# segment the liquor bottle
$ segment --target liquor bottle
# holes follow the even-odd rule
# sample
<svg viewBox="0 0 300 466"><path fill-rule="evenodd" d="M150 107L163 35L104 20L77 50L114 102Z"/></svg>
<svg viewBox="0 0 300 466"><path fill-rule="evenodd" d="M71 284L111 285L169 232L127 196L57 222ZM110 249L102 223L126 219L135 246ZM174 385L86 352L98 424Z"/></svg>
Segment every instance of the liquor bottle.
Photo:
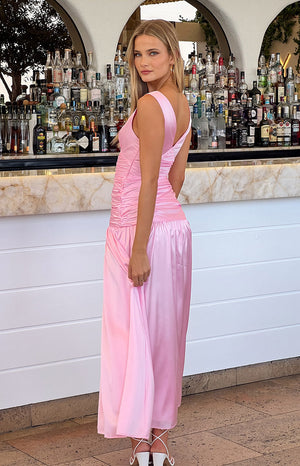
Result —
<svg viewBox="0 0 300 466"><path fill-rule="evenodd" d="M90 143L89 145L91 154L92 153L99 153L100 151L100 136L98 131L98 127L96 127L94 122L91 122L91 128L89 136Z"/></svg>
<svg viewBox="0 0 300 466"><path fill-rule="evenodd" d="M287 147L291 145L291 121L289 117L289 108L288 106L284 106L283 109L283 120L284 134L284 138L283 145Z"/></svg>
<svg viewBox="0 0 300 466"><path fill-rule="evenodd" d="M80 130L75 133L73 133L74 137L78 140L77 141L79 148L79 152L82 153L89 153L90 149L90 146L89 133L87 133L84 127L84 125L80 125Z"/></svg>
<svg viewBox="0 0 300 466"><path fill-rule="evenodd" d="M231 133L231 148L235 148L238 147L238 124L237 122L233 122L232 124Z"/></svg>
<svg viewBox="0 0 300 466"><path fill-rule="evenodd" d="M97 84L96 77L94 77L92 78L91 91L91 100L93 103L97 101L97 103L98 101L100 106L101 102L101 89L99 85Z"/></svg>
<svg viewBox="0 0 300 466"><path fill-rule="evenodd" d="M190 149L194 150L198 149L198 131L200 136L200 131L198 113L198 102L196 102L193 106L193 112L191 116L192 117L191 122L192 135L191 138Z"/></svg>
<svg viewBox="0 0 300 466"><path fill-rule="evenodd" d="M80 102L80 87L78 83L76 75L77 75L77 73L76 68L73 68L72 71L71 93L71 100L72 104L75 103L75 104Z"/></svg>
<svg viewBox="0 0 300 466"><path fill-rule="evenodd" d="M291 145L294 146L298 146L300 141L300 122L298 118L297 117L297 110L294 106L293 110L291 124Z"/></svg>
<svg viewBox="0 0 300 466"><path fill-rule="evenodd" d="M12 118L8 122L9 139L10 153L16 155L18 151L18 121L17 106L13 103L12 110Z"/></svg>
<svg viewBox="0 0 300 466"><path fill-rule="evenodd" d="M286 83L285 85L286 89L286 96L287 102L291 103L294 99L295 89L295 85L293 73L293 68L291 67L288 68L288 73Z"/></svg>
<svg viewBox="0 0 300 466"><path fill-rule="evenodd" d="M224 65L224 61L222 56L220 56L218 62L218 64L216 76L216 84L217 84L222 88L226 87L228 82L227 69Z"/></svg>
<svg viewBox="0 0 300 466"><path fill-rule="evenodd" d="M276 86L277 80L277 69L276 58L274 53L272 53L270 59L269 66L269 70L268 77L271 82L273 86Z"/></svg>
<svg viewBox="0 0 300 466"><path fill-rule="evenodd" d="M46 63L44 68L44 72L47 84L52 83L53 81L53 69L52 56L50 51L48 51L47 54L47 58Z"/></svg>
<svg viewBox="0 0 300 466"><path fill-rule="evenodd" d="M277 132L277 146L283 146L284 144L284 122L282 116L282 104L280 103L277 107L277 116L275 120ZM280 99L282 99L281 102L283 101L283 98Z"/></svg>
<svg viewBox="0 0 300 466"><path fill-rule="evenodd" d="M189 69L191 61L191 54L188 54L188 59L186 63L185 62L184 71L184 86L185 90L188 90L189 88Z"/></svg>
<svg viewBox="0 0 300 466"><path fill-rule="evenodd" d="M215 115L215 109L214 104L212 104L210 109L206 109L209 110L210 115L209 120L209 148L213 149L217 149L218 147L217 128L217 121Z"/></svg>
<svg viewBox="0 0 300 466"><path fill-rule="evenodd" d="M243 106L246 106L248 97L249 96L248 91L248 86L245 80L245 72L243 71L241 71L240 76L240 82L238 92L238 96Z"/></svg>
<svg viewBox="0 0 300 466"><path fill-rule="evenodd" d="M263 107L263 118L260 123L260 142L263 147L269 146L269 138L270 126L269 121L267 118L267 111L266 107Z"/></svg>
<svg viewBox="0 0 300 466"><path fill-rule="evenodd" d="M67 133L65 137L64 136L65 142L65 153L70 154L78 154L79 152L79 148L78 143L75 137L67 130Z"/></svg>
<svg viewBox="0 0 300 466"><path fill-rule="evenodd" d="M297 113L300 102L298 100L298 93L295 93L294 95L294 99L290 104L290 115L292 116L294 113L294 108L295 108ZM297 117L298 119L298 116Z"/></svg>
<svg viewBox="0 0 300 466"><path fill-rule="evenodd" d="M111 104L110 109L109 119L107 123L108 131L108 143L110 152L117 152L118 150L116 146L113 142L118 133L117 126L114 116L114 106L112 105Z"/></svg>
<svg viewBox="0 0 300 466"><path fill-rule="evenodd" d="M232 101L236 101L237 97L237 91L234 80L233 78L229 78L228 81L228 105L229 103L229 106Z"/></svg>
<svg viewBox="0 0 300 466"><path fill-rule="evenodd" d="M119 109L119 113L117 123L117 131L119 132L122 127L123 127L125 123L124 116L124 110L122 106L120 106Z"/></svg>
<svg viewBox="0 0 300 466"><path fill-rule="evenodd" d="M22 155L27 155L29 152L29 127L28 120L26 120L25 115L23 112L20 113L19 130L18 152L18 153Z"/></svg>
<svg viewBox="0 0 300 466"><path fill-rule="evenodd" d="M55 50L55 54L53 64L53 83L59 86L63 81L63 70L60 56L60 52L59 50Z"/></svg>
<svg viewBox="0 0 300 466"><path fill-rule="evenodd" d="M63 95L61 94L60 89L59 87L54 87L54 93L52 97L53 99L53 107L56 108L61 108L59 107L63 104L66 104L66 101Z"/></svg>
<svg viewBox="0 0 300 466"><path fill-rule="evenodd" d="M229 58L228 69L227 67L228 81L230 80L228 79L233 79L234 81L234 85L236 88L239 84L239 71L235 64L235 58L232 53Z"/></svg>
<svg viewBox="0 0 300 466"><path fill-rule="evenodd" d="M86 83L89 88L91 88L93 79L97 78L96 77L96 72L95 68L93 64L93 52L91 51L89 52L88 53L88 64L86 72Z"/></svg>
<svg viewBox="0 0 300 466"><path fill-rule="evenodd" d="M205 101L208 106L211 105L212 101L212 92L211 88L208 84L207 78L203 78L201 87L200 92L201 101Z"/></svg>
<svg viewBox="0 0 300 466"><path fill-rule="evenodd" d="M54 125L53 128L53 137L50 139L49 144L49 149L50 153L64 153L65 151L65 143L64 139L59 136L59 127L58 125Z"/></svg>
<svg viewBox="0 0 300 466"><path fill-rule="evenodd" d="M81 114L80 107L79 109L80 104L73 101L73 106L71 111L72 117L72 129L73 135L79 131L80 127Z"/></svg>
<svg viewBox="0 0 300 466"><path fill-rule="evenodd" d="M95 107L93 106L91 101L87 101L85 108L85 115L86 121L84 124L86 125L86 129L91 129L91 124L93 123L95 127L96 118L97 116L95 111Z"/></svg>
<svg viewBox="0 0 300 466"><path fill-rule="evenodd" d="M276 98L276 89L270 79L268 77L267 86L264 93L264 100L266 105L266 101L269 100L269 104L272 100L272 102L275 102Z"/></svg>
<svg viewBox="0 0 300 466"><path fill-rule="evenodd" d="M246 147L248 146L247 142L248 134L248 129L247 122L245 118L242 118L238 124L238 147Z"/></svg>
<svg viewBox="0 0 300 466"><path fill-rule="evenodd" d="M209 86L213 86L215 83L215 69L214 64L212 58L212 54L209 52L208 51L206 58L206 76L208 83Z"/></svg>
<svg viewBox="0 0 300 466"><path fill-rule="evenodd" d="M114 62L114 70L115 76L124 76L124 62L122 56L122 44L119 43L117 47L117 50Z"/></svg>
<svg viewBox="0 0 300 466"><path fill-rule="evenodd" d="M87 102L88 98L88 91L86 83L85 85L84 74L84 70L80 68L79 73L78 83L80 90L80 103L84 104Z"/></svg>
<svg viewBox="0 0 300 466"><path fill-rule="evenodd" d="M37 123L33 130L33 153L36 155L44 155L46 154L47 142L47 134L45 128L42 126L41 121L41 115L37 113Z"/></svg>
<svg viewBox="0 0 300 466"><path fill-rule="evenodd" d="M206 66L204 61L202 57L202 53L199 53L198 55L198 59L196 64L197 66L197 73L199 77L199 81L200 80L204 77L205 77L206 70Z"/></svg>
<svg viewBox="0 0 300 466"><path fill-rule="evenodd" d="M200 136L200 150L204 150L208 149L209 135L209 124L208 119L206 115L206 102L202 100L201 107L201 116L199 120Z"/></svg>
<svg viewBox="0 0 300 466"><path fill-rule="evenodd" d="M63 84L61 88L61 93L65 100L65 102L66 104L71 103L71 83L69 80L68 74L66 72L64 75L64 80ZM72 80L72 68L71 70L71 82Z"/></svg>
<svg viewBox="0 0 300 466"><path fill-rule="evenodd" d="M107 63L106 72L107 72L106 81L104 87L104 104L106 108L108 108L112 105L113 105L115 109L116 93L115 84L112 78L111 65Z"/></svg>
<svg viewBox="0 0 300 466"><path fill-rule="evenodd" d="M252 119L252 110L250 109L248 109L248 113L247 130L247 146L250 147L254 147L255 143L255 126L256 126Z"/></svg>
<svg viewBox="0 0 300 466"><path fill-rule="evenodd" d="M194 105L197 101L197 99L199 91L199 86L196 73L196 64L193 64L192 69L192 77L190 83L190 89L189 87L190 93L190 105Z"/></svg>
<svg viewBox="0 0 300 466"><path fill-rule="evenodd" d="M269 131L269 145L272 147L276 147L277 145L277 123L275 118L273 118L269 119L270 128Z"/></svg>
<svg viewBox="0 0 300 466"><path fill-rule="evenodd" d="M98 124L98 129L100 140L100 152L103 153L108 152L109 148L108 141L109 140L108 129L106 122L105 113L105 109L104 105L100 105L100 116Z"/></svg>
<svg viewBox="0 0 300 466"><path fill-rule="evenodd" d="M261 92L257 87L257 81L253 81L253 86L252 90L250 90L249 94L252 98L252 104L253 106L260 105L261 101Z"/></svg>
<svg viewBox="0 0 300 466"><path fill-rule="evenodd" d="M76 78L78 81L79 77L79 71L82 70L85 72L85 69L82 63L82 57L80 52L77 52L76 55L75 66L76 74Z"/></svg>
<svg viewBox="0 0 300 466"><path fill-rule="evenodd" d="M223 112L223 105L219 104L218 114L217 119L217 134L218 148L221 149L225 149L226 147L226 129L225 120Z"/></svg>
<svg viewBox="0 0 300 466"><path fill-rule="evenodd" d="M261 93L262 95L264 92L265 87L266 89L267 83L267 73L268 75L266 64L265 56L263 55L261 55L259 59L259 62L257 72L257 86Z"/></svg>
<svg viewBox="0 0 300 466"><path fill-rule="evenodd" d="M66 83L70 84L72 81L72 70L73 66L72 55L71 49L65 49L65 51L63 63L63 82Z"/></svg>

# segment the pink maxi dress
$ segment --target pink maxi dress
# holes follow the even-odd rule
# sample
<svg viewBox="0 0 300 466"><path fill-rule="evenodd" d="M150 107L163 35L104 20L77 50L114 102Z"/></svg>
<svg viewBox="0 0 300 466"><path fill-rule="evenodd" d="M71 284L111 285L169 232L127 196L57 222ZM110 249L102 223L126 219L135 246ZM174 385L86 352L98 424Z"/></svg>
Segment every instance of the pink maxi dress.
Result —
<svg viewBox="0 0 300 466"><path fill-rule="evenodd" d="M168 173L190 129L190 125L180 139L173 145L176 129L176 117L170 101L159 90L151 93L161 106L165 121L165 137L158 181L158 188L153 222L147 248L151 271L148 281L141 287L134 287L128 277L128 265L135 233L139 192L141 181L139 154L139 140L132 129L133 113L119 133L119 139L121 150L118 159L112 196L112 206L110 222L107 232L104 266L104 287L101 356L101 376L98 421L98 432L109 438L126 437L149 438L151 428L170 429L176 425L178 408L181 402L182 382L190 301L191 279L191 232L189 224L168 180Z"/></svg>

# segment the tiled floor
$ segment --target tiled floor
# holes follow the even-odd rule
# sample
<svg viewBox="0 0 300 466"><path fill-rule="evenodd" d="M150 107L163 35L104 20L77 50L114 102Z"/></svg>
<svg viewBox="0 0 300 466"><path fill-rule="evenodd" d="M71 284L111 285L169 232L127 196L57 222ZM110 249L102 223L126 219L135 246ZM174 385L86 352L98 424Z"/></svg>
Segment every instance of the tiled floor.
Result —
<svg viewBox="0 0 300 466"><path fill-rule="evenodd" d="M176 466L219 466L223 465L246 466L268 466L273 465L300 466L300 375L285 377L184 397L179 413L179 421L177 426L170 434L170 449L176 460ZM130 443L128 439L108 440L96 434L96 416L91 416L57 424L43 426L12 433L0 435L0 466L54 465L75 466L127 466L130 453Z"/></svg>

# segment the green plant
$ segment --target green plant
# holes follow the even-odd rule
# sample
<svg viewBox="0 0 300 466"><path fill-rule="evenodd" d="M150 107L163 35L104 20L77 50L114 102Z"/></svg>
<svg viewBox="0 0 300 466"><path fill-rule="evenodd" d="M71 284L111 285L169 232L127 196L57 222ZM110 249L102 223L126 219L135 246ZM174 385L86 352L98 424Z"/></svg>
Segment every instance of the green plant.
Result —
<svg viewBox="0 0 300 466"><path fill-rule="evenodd" d="M300 1L288 6L281 11L272 22L269 26L264 36L260 53L264 55L268 59L270 56L270 52L272 45L274 41L279 41L283 43L287 43L292 36L294 26L298 22L299 26L300 24L299 20L300 14ZM297 38L293 38L293 40L297 46L294 53L296 55L298 55L298 62L297 69L299 68L300 58L300 28L297 33Z"/></svg>

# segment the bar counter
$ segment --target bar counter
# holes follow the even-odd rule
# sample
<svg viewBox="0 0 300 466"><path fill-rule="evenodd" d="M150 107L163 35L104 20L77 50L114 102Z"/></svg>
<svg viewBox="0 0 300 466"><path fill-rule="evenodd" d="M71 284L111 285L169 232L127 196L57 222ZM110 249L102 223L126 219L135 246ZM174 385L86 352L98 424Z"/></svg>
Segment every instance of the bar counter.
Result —
<svg viewBox="0 0 300 466"><path fill-rule="evenodd" d="M109 210L111 205L111 195L115 170L115 166L91 166L90 167L54 168L4 171L0 171L0 216L9 216ZM286 157L289 153L286 149L282 158L260 158L228 161L224 160L200 162L187 162L186 177L179 199L182 204L196 204L207 203L296 197L300 197L300 157ZM265 156L266 151L256 151L255 155ZM194 159L198 152L194 151L189 155ZM251 156L251 151L247 150L247 157ZM294 148L290 153L294 155L296 152ZM2 162L6 159L2 157Z"/></svg>
<svg viewBox="0 0 300 466"><path fill-rule="evenodd" d="M184 375L193 377L188 383L197 391L208 373L218 371L218 388L256 380L252 366L260 363L271 374L274 360L283 368L276 376L289 374L283 370L300 354L299 328L300 288L300 149L281 150L236 151L231 153L242 160L190 161L214 156L226 158L229 152L190 153L180 200L192 230L193 248L192 293ZM48 159L44 168L33 169L32 163L39 165L40 160L25 160L25 165L30 164L31 170L2 169L13 161L21 166L23 159L1 160L0 182L0 347L6 350L0 366L0 410L93 393L99 390L100 342L102 316L103 260L107 227L109 222L115 166L100 166L101 158L96 158L94 166L83 166L85 157L79 156L75 161L78 167L71 167L66 157L60 157L64 167L54 169L58 156ZM249 368L249 379L242 376L244 366ZM87 155L87 162L93 165L93 158ZM282 158L269 158L273 152Z"/></svg>

